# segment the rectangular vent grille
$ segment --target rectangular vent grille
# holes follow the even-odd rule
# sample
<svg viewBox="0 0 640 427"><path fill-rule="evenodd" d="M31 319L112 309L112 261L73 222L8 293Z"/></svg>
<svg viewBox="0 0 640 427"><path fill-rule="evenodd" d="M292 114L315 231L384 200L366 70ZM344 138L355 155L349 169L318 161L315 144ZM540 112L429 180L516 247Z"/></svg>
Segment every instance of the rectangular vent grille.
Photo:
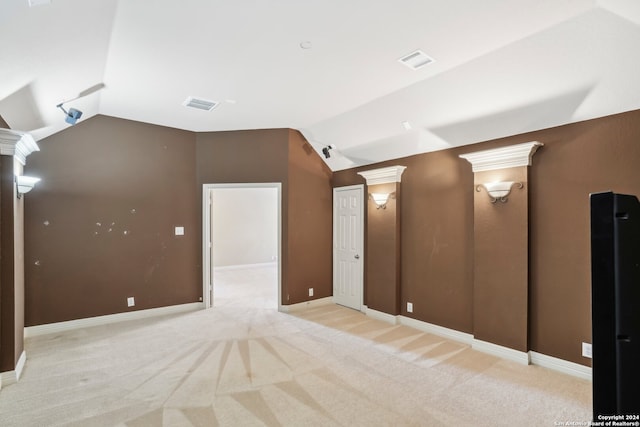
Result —
<svg viewBox="0 0 640 427"><path fill-rule="evenodd" d="M198 109L202 110L209 111L213 110L219 103L216 101L211 101L192 97L188 97L183 103L184 106Z"/></svg>
<svg viewBox="0 0 640 427"><path fill-rule="evenodd" d="M51 0L29 0L28 3L31 8L43 5L46 5L51 3Z"/></svg>
<svg viewBox="0 0 640 427"><path fill-rule="evenodd" d="M430 57L420 50L417 50L399 59L398 61L412 69L416 70L435 61Z"/></svg>

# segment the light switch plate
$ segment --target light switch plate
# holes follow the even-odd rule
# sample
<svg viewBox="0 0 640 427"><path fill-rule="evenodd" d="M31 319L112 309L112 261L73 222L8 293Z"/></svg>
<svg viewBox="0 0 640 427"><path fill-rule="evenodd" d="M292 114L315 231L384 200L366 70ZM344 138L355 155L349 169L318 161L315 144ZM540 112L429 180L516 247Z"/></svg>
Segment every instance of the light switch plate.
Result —
<svg viewBox="0 0 640 427"><path fill-rule="evenodd" d="M184 227L182 226L176 226L175 229L175 234L176 236L180 236L184 235Z"/></svg>

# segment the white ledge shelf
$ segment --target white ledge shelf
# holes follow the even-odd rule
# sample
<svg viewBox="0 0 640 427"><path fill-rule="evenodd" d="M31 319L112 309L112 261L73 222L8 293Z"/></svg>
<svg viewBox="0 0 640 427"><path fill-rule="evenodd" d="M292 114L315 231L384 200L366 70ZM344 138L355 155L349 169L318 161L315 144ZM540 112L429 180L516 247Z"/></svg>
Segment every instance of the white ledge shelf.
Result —
<svg viewBox="0 0 640 427"><path fill-rule="evenodd" d="M464 158L471 163L473 172L477 172L524 166L530 166L533 155L543 144L534 140L533 142L518 144L500 148L481 151L459 155L460 158Z"/></svg>
<svg viewBox="0 0 640 427"><path fill-rule="evenodd" d="M406 166L393 166L389 167L359 172L357 173L362 176L366 179L367 185L373 185L397 182L401 182L401 178L402 174L406 168Z"/></svg>

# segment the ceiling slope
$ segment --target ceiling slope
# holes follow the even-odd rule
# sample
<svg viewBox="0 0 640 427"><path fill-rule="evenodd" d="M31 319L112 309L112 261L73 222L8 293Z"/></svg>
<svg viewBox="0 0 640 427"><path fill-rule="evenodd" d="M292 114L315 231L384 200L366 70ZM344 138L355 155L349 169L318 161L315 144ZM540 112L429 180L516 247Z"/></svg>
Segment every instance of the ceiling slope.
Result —
<svg viewBox="0 0 640 427"><path fill-rule="evenodd" d="M48 4L30 8L27 0L4 0L0 5L0 114L12 128L31 132L37 140L68 127L56 105L104 82L105 87L66 105L84 111L82 120L101 114L194 131L287 128L299 129L319 153L328 144L336 146L326 163L334 170L491 139L640 108L640 53L640 2L632 0L456 0L415 0L381 1L297 0L227 2L220 0L133 0L53 0ZM419 48L436 61L414 72L396 60ZM193 110L182 105L188 96L220 102L212 111Z"/></svg>

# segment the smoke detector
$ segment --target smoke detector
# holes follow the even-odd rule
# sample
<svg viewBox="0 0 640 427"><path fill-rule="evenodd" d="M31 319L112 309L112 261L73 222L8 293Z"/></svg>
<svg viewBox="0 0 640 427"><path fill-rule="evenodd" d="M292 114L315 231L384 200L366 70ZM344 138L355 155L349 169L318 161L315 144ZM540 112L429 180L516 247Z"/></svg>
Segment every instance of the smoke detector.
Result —
<svg viewBox="0 0 640 427"><path fill-rule="evenodd" d="M418 69L435 61L430 57L420 50L415 51L397 60L401 63L414 70Z"/></svg>
<svg viewBox="0 0 640 427"><path fill-rule="evenodd" d="M208 111L212 110L218 106L219 102L215 101L206 100L193 97L189 96L183 103L184 106L197 109Z"/></svg>

